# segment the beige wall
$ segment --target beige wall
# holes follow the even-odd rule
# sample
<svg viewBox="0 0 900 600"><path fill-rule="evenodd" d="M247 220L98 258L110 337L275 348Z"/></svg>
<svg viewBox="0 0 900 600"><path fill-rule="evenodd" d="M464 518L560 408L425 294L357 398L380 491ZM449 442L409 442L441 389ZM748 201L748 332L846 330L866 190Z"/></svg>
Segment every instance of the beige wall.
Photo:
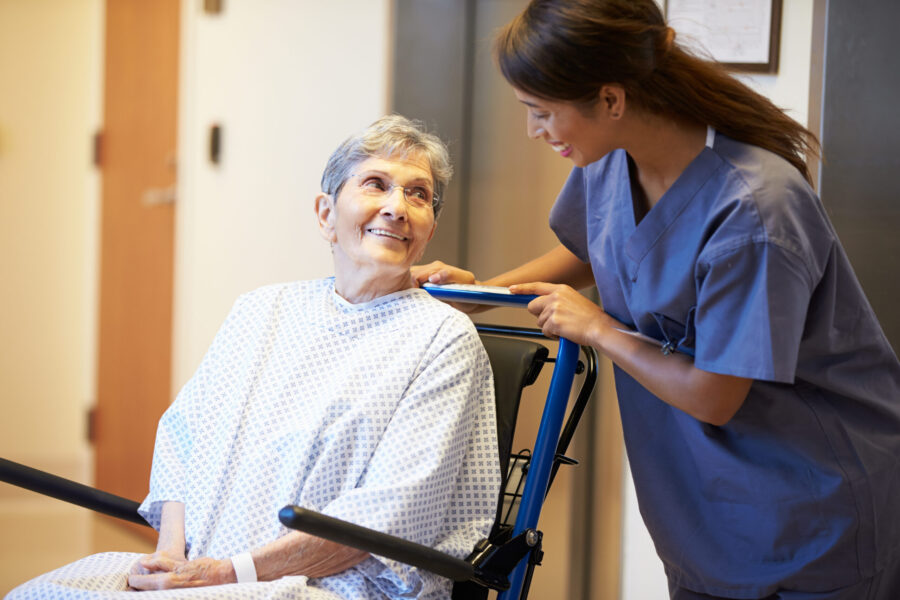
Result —
<svg viewBox="0 0 900 600"><path fill-rule="evenodd" d="M100 123L101 98L102 1L1 0L0 5L0 244L2 291L0 295L0 331L4 342L0 351L0 400L4 414L0 422L0 456L33 464L81 479L88 479L88 446L85 439L85 411L93 396L94 342L96 293L98 173L91 165L91 136ZM0 499L12 493L10 486L0 486Z"/></svg>
<svg viewBox="0 0 900 600"><path fill-rule="evenodd" d="M0 0L0 276L3 282L0 297L0 404L0 457L32 465L89 483L91 479L91 452L85 438L85 412L94 394L94 364L99 176L91 164L91 136L100 123L103 2L99 0ZM0 596L26 577L87 552L89 528L85 511L0 483ZM73 539L67 553L33 532L40 521L53 527L52 540ZM45 562L33 566L26 561L38 552Z"/></svg>

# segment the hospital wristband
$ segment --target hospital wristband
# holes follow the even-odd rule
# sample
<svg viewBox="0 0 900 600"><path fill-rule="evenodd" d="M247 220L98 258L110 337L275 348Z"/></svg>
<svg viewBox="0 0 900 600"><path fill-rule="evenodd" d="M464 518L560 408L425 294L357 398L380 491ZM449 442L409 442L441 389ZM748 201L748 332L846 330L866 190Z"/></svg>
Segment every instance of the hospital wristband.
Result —
<svg viewBox="0 0 900 600"><path fill-rule="evenodd" d="M257 575L254 563L251 555L248 551L231 557L231 561L235 572L237 583L242 583L257 582Z"/></svg>

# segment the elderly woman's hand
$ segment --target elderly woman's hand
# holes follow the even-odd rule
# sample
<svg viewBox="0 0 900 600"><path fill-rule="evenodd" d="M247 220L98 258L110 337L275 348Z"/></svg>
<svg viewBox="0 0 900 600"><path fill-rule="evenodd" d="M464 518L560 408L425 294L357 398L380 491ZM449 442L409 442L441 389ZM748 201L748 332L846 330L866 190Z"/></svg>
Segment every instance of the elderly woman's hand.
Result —
<svg viewBox="0 0 900 600"><path fill-rule="evenodd" d="M131 574L148 574L158 572L166 572L172 570L181 563L186 563L187 560L183 553L180 554L173 551L161 551L159 550L153 553L141 556L131 569Z"/></svg>
<svg viewBox="0 0 900 600"><path fill-rule="evenodd" d="M418 265L412 266L410 270L413 277L419 285L427 282L437 284L457 283L464 284L477 284L473 273L457 267L449 265L440 261L435 261L425 265Z"/></svg>
<svg viewBox="0 0 900 600"><path fill-rule="evenodd" d="M158 590L226 584L236 582L236 576L230 559L218 560L204 557L189 561L158 552L141 558L128 576L129 587L136 590Z"/></svg>
<svg viewBox="0 0 900 600"><path fill-rule="evenodd" d="M445 284L453 283L478 285L473 273L463 269L449 265L440 261L435 261L429 264L412 266L410 270L413 278L420 286L424 283ZM491 308L491 306L466 303L449 302L450 305L464 313L471 314L482 312Z"/></svg>

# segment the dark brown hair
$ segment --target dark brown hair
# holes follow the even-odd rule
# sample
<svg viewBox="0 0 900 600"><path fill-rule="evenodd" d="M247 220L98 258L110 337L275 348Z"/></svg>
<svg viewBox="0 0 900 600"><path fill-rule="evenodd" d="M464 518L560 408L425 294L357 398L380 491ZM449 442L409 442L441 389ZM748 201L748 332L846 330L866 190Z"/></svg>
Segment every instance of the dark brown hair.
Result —
<svg viewBox="0 0 900 600"><path fill-rule="evenodd" d="M595 104L602 85L613 83L623 85L629 103L654 114L706 124L736 140L758 146L778 154L797 168L809 182L810 176L804 159L807 154L819 156L819 144L815 136L767 99L732 76L719 63L696 56L678 44L654 0L532 0L526 9L499 32L495 41L495 54L503 75L511 85L531 95L550 100L567 101L586 106Z"/></svg>

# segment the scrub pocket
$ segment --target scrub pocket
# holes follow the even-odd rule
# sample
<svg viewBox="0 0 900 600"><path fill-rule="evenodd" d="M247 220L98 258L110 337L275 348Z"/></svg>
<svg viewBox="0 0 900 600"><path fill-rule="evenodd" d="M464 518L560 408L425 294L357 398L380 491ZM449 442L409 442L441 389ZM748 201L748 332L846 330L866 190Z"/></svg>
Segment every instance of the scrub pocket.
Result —
<svg viewBox="0 0 900 600"><path fill-rule="evenodd" d="M690 308L683 323L671 318L663 313L655 312L651 313L660 331L664 352L669 353L675 350L691 356L695 355L695 337L696 331L694 319L695 319L696 306Z"/></svg>

